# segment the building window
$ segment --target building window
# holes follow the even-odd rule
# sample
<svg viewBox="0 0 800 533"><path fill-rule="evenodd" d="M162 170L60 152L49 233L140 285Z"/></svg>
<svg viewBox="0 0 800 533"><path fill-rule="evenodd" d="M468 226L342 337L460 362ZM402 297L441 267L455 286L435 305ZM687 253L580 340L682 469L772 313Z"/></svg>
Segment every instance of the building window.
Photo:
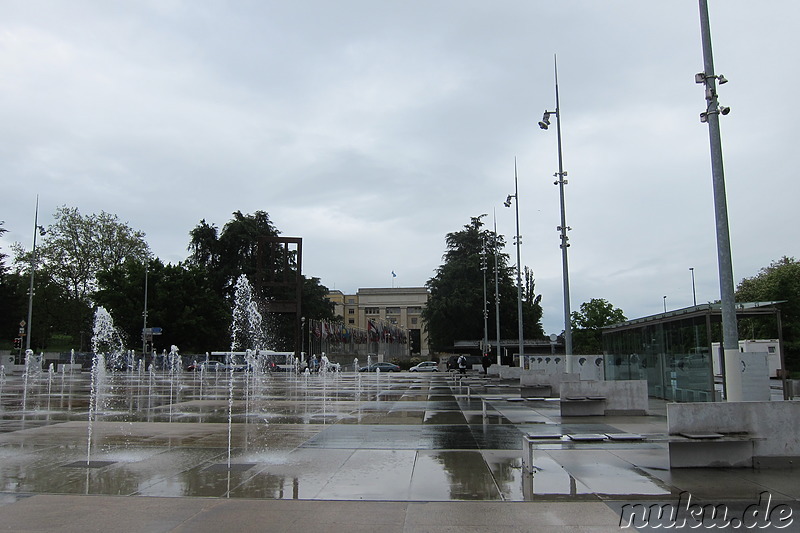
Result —
<svg viewBox="0 0 800 533"><path fill-rule="evenodd" d="M412 317L411 320L410 319L412 325L417 325L418 321L418 318L416 317Z"/></svg>
<svg viewBox="0 0 800 533"><path fill-rule="evenodd" d="M396 325L397 323L397 319L393 317L389 318L388 317L388 321L392 324Z"/></svg>
<svg viewBox="0 0 800 533"><path fill-rule="evenodd" d="M776 353L776 347L774 346L768 346L768 353Z"/></svg>
<svg viewBox="0 0 800 533"><path fill-rule="evenodd" d="M355 324L355 319L348 319L348 323L352 325L353 324Z"/></svg>
<svg viewBox="0 0 800 533"><path fill-rule="evenodd" d="M401 308L399 307L387 307L386 309L386 313L389 314L400 314L401 312Z"/></svg>
<svg viewBox="0 0 800 533"><path fill-rule="evenodd" d="M422 307L416 306L412 306L414 307L408 307L407 309L407 313L410 314L421 314L422 312Z"/></svg>
<svg viewBox="0 0 800 533"><path fill-rule="evenodd" d="M355 309L353 308L348 308L348 314L351 315L355 314Z"/></svg>
<svg viewBox="0 0 800 533"><path fill-rule="evenodd" d="M348 304L354 304L356 303L354 298L348 298L347 301Z"/></svg>
<svg viewBox="0 0 800 533"><path fill-rule="evenodd" d="M380 312L380 308L378 307L366 307L364 312L368 315L378 315Z"/></svg>

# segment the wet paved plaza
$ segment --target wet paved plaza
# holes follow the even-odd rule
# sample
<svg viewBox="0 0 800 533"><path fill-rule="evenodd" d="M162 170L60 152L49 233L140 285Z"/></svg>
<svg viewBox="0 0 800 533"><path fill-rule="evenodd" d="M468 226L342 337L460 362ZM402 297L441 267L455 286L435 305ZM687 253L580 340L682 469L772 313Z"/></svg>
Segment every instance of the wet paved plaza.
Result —
<svg viewBox="0 0 800 533"><path fill-rule="evenodd" d="M212 375L185 373L177 377L147 373L112 374L96 389L100 401L90 424L91 373L44 373L25 382L21 375L4 375L0 397L0 504L37 494L290 500L436 502L473 500L499 502L589 502L672 501L687 491L700 500L757 502L761 493L768 490L775 500L797 503L800 487L794 470L720 469L669 469L664 404L653 401L648 416L560 417L559 401L521 400L518 386L474 374L462 380L446 374L368 374L338 373L306 376L283 373L260 375L219 373ZM561 435L634 433L647 437L643 442L611 441L582 443L564 439L537 447L533 476L522 471L522 441L525 433Z"/></svg>

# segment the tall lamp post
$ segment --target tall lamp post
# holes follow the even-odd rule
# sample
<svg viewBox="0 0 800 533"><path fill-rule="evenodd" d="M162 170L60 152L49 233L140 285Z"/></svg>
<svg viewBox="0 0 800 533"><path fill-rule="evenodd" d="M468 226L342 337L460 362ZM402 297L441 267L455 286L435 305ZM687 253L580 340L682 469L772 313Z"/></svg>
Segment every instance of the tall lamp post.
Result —
<svg viewBox="0 0 800 533"><path fill-rule="evenodd" d="M742 401L741 359L739 353L738 327L736 318L734 285L723 164L719 119L720 114L727 115L731 108L719 105L716 89L716 82L723 84L729 81L722 75L715 75L710 30L707 0L699 0L702 45L704 62L704 71L695 75L695 82L705 86L706 111L700 114L700 121L708 124L710 145L716 228L718 264L722 321L725 379L725 393L727 401Z"/></svg>
<svg viewBox="0 0 800 533"><path fill-rule="evenodd" d="M516 217L516 233L515 240L517 256L517 281L518 303L518 322L519 352L520 358L524 357L524 337L523 328L522 305L522 289L521 266L521 254L520 250L521 242L521 236L519 232L519 213L518 184L516 158L515 159L515 194L509 195L503 205L510 208L512 197L515 201Z"/></svg>
<svg viewBox="0 0 800 533"><path fill-rule="evenodd" d="M691 273L692 283L693 305L697 307L696 293L695 280L694 269L695 268L691 267L689 269Z"/></svg>
<svg viewBox="0 0 800 533"><path fill-rule="evenodd" d="M145 366L147 363L147 345L148 341L147 326L148 304L148 269L149 265L145 263L144 292L144 303L143 318L142 339L143 343L142 352L142 360Z"/></svg>
<svg viewBox="0 0 800 533"><path fill-rule="evenodd" d="M501 363L501 346L500 342L501 338L500 329L500 306L499 283L498 257L497 240L497 234L496 213L493 211L494 223L494 244L493 248L494 254L495 284L495 309L496 331L496 338L497 352L496 356L498 367Z"/></svg>
<svg viewBox="0 0 800 533"><path fill-rule="evenodd" d="M31 266L29 292L29 299L28 306L26 338L26 350L29 350L31 346L31 334L32 312L34 292L34 276L37 262L36 249L37 234L43 236L45 235L45 231L43 227L38 225L38 194L36 198L35 221L31 261Z"/></svg>
<svg viewBox="0 0 800 533"><path fill-rule="evenodd" d="M545 111L542 120L538 124L541 129L546 130L550 127L550 119L551 115L556 115L558 158L558 172L553 175L559 179L553 183L559 186L560 202L560 225L556 228L560 233L562 260L563 293L564 307L564 328L566 372L570 374L573 370L572 357L572 342L571 319L569 287L569 274L567 249L570 245L568 241L567 231L571 230L566 223L564 186L569 182L565 179L568 173L563 170L562 143L560 117L561 119L557 74L557 62L554 57L555 79L555 111Z"/></svg>
<svg viewBox="0 0 800 533"><path fill-rule="evenodd" d="M483 274L483 308L484 330L482 352L482 356L488 353L489 346L488 339L488 321L487 282L486 278L487 268L486 245L485 237L482 244L481 261L481 266Z"/></svg>

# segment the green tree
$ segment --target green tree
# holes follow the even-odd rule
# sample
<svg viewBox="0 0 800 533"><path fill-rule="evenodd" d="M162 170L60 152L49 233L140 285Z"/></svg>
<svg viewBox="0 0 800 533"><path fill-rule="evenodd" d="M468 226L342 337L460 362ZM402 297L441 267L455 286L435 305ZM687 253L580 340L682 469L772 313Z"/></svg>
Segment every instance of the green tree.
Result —
<svg viewBox="0 0 800 533"><path fill-rule="evenodd" d="M23 293L19 293L17 289L19 285L18 275L10 271L5 262L7 255L0 251L0 343L3 347L10 349L12 345L12 339L16 337L18 331L20 319L25 316L22 312ZM0 236L8 231L4 226L4 222L0 221Z"/></svg>
<svg viewBox="0 0 800 533"><path fill-rule="evenodd" d="M5 273L7 268L5 264L5 260L8 255L0 251L0 277ZM0 237L9 230L3 227L5 223L4 221L0 221Z"/></svg>
<svg viewBox="0 0 800 533"><path fill-rule="evenodd" d="M291 280L297 268L297 254L276 243L270 242L270 238L277 237L281 234L264 211L257 211L253 214L246 214L236 211L230 221L219 231L216 226L203 220L190 232L189 257L186 263L206 270L214 289L228 304L228 311L233 308L232 304L236 281L244 273L254 288L254 297L265 320L265 324L270 330L268 335L275 349L294 349L294 315L269 313L269 301L294 301L296 288L289 283L263 283L259 289L259 278L282 280ZM301 302L302 316L311 319L333 319L333 304L325 298L328 291L317 278L301 276Z"/></svg>
<svg viewBox="0 0 800 533"><path fill-rule="evenodd" d="M55 285L67 300L61 308L69 320L65 333L70 334L82 350L88 346L92 305L91 296L96 289L98 273L118 266L129 260L144 262L150 255L150 250L144 239L144 233L132 229L115 215L104 212L84 216L75 208L62 206L56 209L53 223L43 230L42 239L36 250L37 276L43 276ZM32 252L24 250L20 243L14 243L15 261L19 269L30 268L32 261Z"/></svg>
<svg viewBox="0 0 800 533"><path fill-rule="evenodd" d="M601 354L603 350L602 337L602 328L625 321L626 317L621 309L616 308L603 298L595 298L581 304L580 311L574 311L571 315L571 322L573 330L573 354Z"/></svg>
<svg viewBox="0 0 800 533"><path fill-rule="evenodd" d="M535 293L535 280L533 270L525 265L524 271L523 310L523 328L525 337L532 339L541 338L545 336L541 321L543 314L543 310L540 303L542 296Z"/></svg>
<svg viewBox="0 0 800 533"><path fill-rule="evenodd" d="M783 301L780 305L786 365L789 370L800 371L800 263L794 258L785 256L778 260L771 262L769 266L762 268L756 276L743 279L739 284L736 291L736 300L740 302ZM757 338L777 338L775 319L752 318L739 321L740 338L752 337Z"/></svg>
<svg viewBox="0 0 800 533"><path fill-rule="evenodd" d="M183 353L202 353L208 351L226 349L231 343L226 329L231 318L228 304L212 287L207 271L195 265L164 264L158 259L151 259L147 266L148 327L162 327L162 335L154 337L152 346L148 350L163 351L176 344ZM117 327L124 332L126 347L136 349L142 345L141 335L143 323L145 272L145 265L135 261L128 261L121 265L100 273L98 277L99 290L93 295L93 300L111 313Z"/></svg>
<svg viewBox="0 0 800 533"><path fill-rule="evenodd" d="M72 312L68 299L62 289L55 284L46 272L37 272L34 281L34 300L35 312L31 319L31 348L37 351L50 348L54 337L65 331L68 318ZM2 344L11 348L13 338L18 335L21 320L27 320L27 314L29 301L28 294L30 287L30 263L16 263L16 271L5 265L6 254L0 252L0 329L3 333ZM0 235L6 231L0 221Z"/></svg>
<svg viewBox="0 0 800 533"><path fill-rule="evenodd" d="M263 271L281 270L283 265L279 262L275 248L264 240L281 235L269 218L268 212L260 211L246 215L237 210L230 221L226 223L220 233L214 225L209 224L203 219L190 233L189 255L188 262L206 268L212 277L214 283L228 298L232 298L236 282L241 274L246 275L251 284L255 285L259 265Z"/></svg>
<svg viewBox="0 0 800 533"><path fill-rule="evenodd" d="M463 230L447 234L445 240L447 249L443 257L444 262L437 270L435 276L426 283L431 294L422 315L432 348L437 351L452 347L457 340L471 340L483 338L484 321L483 314L484 302L483 298L484 266L486 269L487 306L490 317L494 315L495 306L494 267L496 253L498 269L501 333L502 338L516 338L518 334L517 290L515 282L515 269L508 266L508 256L502 252L506 242L503 237L484 228L482 218L487 215L473 217ZM538 338L542 336L540 297L535 295L532 272L527 269L523 292L523 325L525 338ZM496 338L496 320L489 319L489 341Z"/></svg>

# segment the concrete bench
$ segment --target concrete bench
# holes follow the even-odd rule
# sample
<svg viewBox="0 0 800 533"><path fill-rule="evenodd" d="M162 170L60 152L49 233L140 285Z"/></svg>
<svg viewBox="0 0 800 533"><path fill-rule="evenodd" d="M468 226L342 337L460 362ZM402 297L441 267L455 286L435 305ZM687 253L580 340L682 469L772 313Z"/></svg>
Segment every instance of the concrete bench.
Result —
<svg viewBox="0 0 800 533"><path fill-rule="evenodd" d="M619 443L611 446L618 445L627 446L635 442L643 442L648 439L642 434L624 433L554 433L543 432L539 433L528 433L523 436L523 444L522 461L523 471L533 473L535 466L535 449L551 449L555 447L565 447L571 449L585 445L591 446L596 443Z"/></svg>
<svg viewBox="0 0 800 533"><path fill-rule="evenodd" d="M755 437L747 433L732 433L726 434L709 432L707 433L682 433L669 436L668 440L670 468L721 467L752 467Z"/></svg>
<svg viewBox="0 0 800 533"><path fill-rule="evenodd" d="M550 397L552 394L552 386L548 385L527 385L520 387L520 395L523 397Z"/></svg>
<svg viewBox="0 0 800 533"><path fill-rule="evenodd" d="M601 416L605 415L606 397L602 396L574 396L570 395L561 399L561 416Z"/></svg>
<svg viewBox="0 0 800 533"><path fill-rule="evenodd" d="M523 437L523 443L522 464L523 472L533 473L535 467L534 450L541 444L559 444L563 442L564 435L559 433L536 433L532 434L525 434Z"/></svg>
<svg viewBox="0 0 800 533"><path fill-rule="evenodd" d="M545 402L549 403L554 402L559 402L560 400L559 398L545 397L524 397L526 398L522 398L527 402Z"/></svg>
<svg viewBox="0 0 800 533"><path fill-rule="evenodd" d="M482 405L482 416L485 417L487 416L487 407L489 404L489 402L499 402L507 399L503 397L490 397L481 397Z"/></svg>

